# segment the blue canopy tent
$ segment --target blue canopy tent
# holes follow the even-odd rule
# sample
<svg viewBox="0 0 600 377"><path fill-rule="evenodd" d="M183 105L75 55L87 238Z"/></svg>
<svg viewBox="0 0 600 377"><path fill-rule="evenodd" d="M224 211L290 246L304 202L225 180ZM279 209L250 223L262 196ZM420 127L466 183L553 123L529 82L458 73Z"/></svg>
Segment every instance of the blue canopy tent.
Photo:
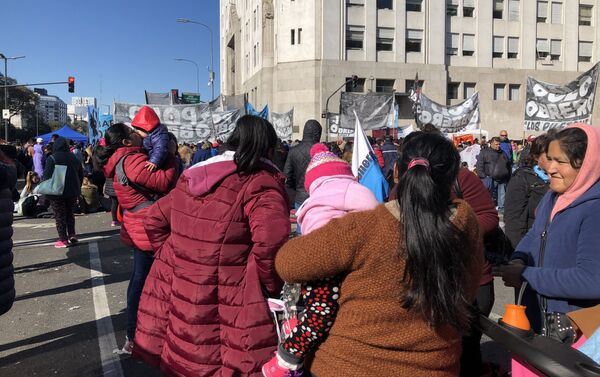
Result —
<svg viewBox="0 0 600 377"><path fill-rule="evenodd" d="M75 131L65 124L63 127L58 130L45 134L36 136L36 138L42 138L45 144L46 143L50 142L52 135L56 134L67 139L72 140L76 142L81 142L88 143L88 137L79 133Z"/></svg>

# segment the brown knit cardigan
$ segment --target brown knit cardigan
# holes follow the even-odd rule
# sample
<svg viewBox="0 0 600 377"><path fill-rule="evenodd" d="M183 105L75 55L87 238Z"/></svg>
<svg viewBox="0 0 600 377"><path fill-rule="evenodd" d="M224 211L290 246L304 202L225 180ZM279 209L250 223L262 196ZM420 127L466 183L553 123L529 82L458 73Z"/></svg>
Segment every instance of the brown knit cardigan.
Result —
<svg viewBox="0 0 600 377"><path fill-rule="evenodd" d="M416 377L457 376L459 371L459 361L461 350L461 333L448 325L437 329L430 328L421 314L401 308L402 280L405 265L400 248L401 231L398 203L393 201L370 211L350 214L342 218L332 220L324 227L290 241L281 248L276 258L276 270L286 282L305 282L338 275L344 276L340 289L339 312L328 337L315 354L310 367L312 372L318 377L339 376L403 376ZM465 246L472 257L467 263L470 272L464 277L467 289L467 302L472 302L479 284L483 258L478 222L471 208L463 200L456 200L456 208L452 220L457 227L466 231L470 242Z"/></svg>

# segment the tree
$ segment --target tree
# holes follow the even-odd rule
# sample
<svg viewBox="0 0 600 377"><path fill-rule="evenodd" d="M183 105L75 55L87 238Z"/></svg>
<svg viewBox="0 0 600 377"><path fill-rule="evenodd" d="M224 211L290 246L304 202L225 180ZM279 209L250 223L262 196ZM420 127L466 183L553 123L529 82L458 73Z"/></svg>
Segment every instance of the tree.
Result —
<svg viewBox="0 0 600 377"><path fill-rule="evenodd" d="M8 108L10 111L10 115L9 124L13 116L21 114L24 118L28 118L30 119L35 116L37 109L38 98L34 93L34 92L25 87L12 87L8 89ZM0 90L0 108L4 109L4 90Z"/></svg>
<svg viewBox="0 0 600 377"><path fill-rule="evenodd" d="M48 121L48 126L50 127L51 131L55 131L61 128L62 128L63 124L61 122L52 120L54 121Z"/></svg>

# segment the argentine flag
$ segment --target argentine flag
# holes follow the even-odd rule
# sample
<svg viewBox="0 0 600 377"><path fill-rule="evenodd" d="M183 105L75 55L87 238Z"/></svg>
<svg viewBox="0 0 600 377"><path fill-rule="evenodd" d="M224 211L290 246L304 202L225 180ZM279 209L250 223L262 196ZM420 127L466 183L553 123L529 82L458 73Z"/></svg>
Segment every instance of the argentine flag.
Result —
<svg viewBox="0 0 600 377"><path fill-rule="evenodd" d="M388 197L389 191L389 185L382 173L373 150L360 124L358 117L355 114L356 120L352 160L352 173L358 178L358 182L372 191L378 201L383 202Z"/></svg>

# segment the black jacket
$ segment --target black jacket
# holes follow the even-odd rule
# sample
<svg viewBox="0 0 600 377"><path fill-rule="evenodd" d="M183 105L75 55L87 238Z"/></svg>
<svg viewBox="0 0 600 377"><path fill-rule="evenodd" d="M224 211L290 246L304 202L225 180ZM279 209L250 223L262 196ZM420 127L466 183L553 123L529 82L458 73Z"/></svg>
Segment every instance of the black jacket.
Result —
<svg viewBox="0 0 600 377"><path fill-rule="evenodd" d="M397 147L390 141L386 141L382 146L381 149L384 161L384 166L382 170L384 177L389 177L393 172L394 166L397 161L398 157Z"/></svg>
<svg viewBox="0 0 600 377"><path fill-rule="evenodd" d="M52 155L46 161L43 176L43 180L51 179L55 165L66 165L67 167L65 182L65 187L62 196L59 198L69 198L78 197L81 192L81 184L83 180L83 169L81 163L74 154L70 152L67 140L61 136L54 142ZM47 196L52 200L53 196Z"/></svg>
<svg viewBox="0 0 600 377"><path fill-rule="evenodd" d="M312 146L320 141L322 129L321 125L315 120L310 120L306 122L303 132L303 138L301 142L290 150L287 157L284 168L284 173L287 177L286 186L295 191L295 202L302 204L309 196L304 187L305 176L307 168L311 158L310 154L310 150Z"/></svg>
<svg viewBox="0 0 600 377"><path fill-rule="evenodd" d="M12 192L16 184L17 176L15 166L0 162L0 315L4 314L12 307L15 297L14 274L13 266L12 239L13 231L12 227L14 204L12 198Z"/></svg>
<svg viewBox="0 0 600 377"><path fill-rule="evenodd" d="M495 150L491 148L486 148L481 150L481 151L477 157L476 168L477 173L480 178L489 177L496 181L507 181L510 176L510 162L502 150Z"/></svg>
<svg viewBox="0 0 600 377"><path fill-rule="evenodd" d="M535 218L535 211L541 199L547 192L550 185L539 178L532 168L526 167L521 167L515 173L507 185L504 213L505 233L511 242L512 246L516 248L517 245L533 225Z"/></svg>

